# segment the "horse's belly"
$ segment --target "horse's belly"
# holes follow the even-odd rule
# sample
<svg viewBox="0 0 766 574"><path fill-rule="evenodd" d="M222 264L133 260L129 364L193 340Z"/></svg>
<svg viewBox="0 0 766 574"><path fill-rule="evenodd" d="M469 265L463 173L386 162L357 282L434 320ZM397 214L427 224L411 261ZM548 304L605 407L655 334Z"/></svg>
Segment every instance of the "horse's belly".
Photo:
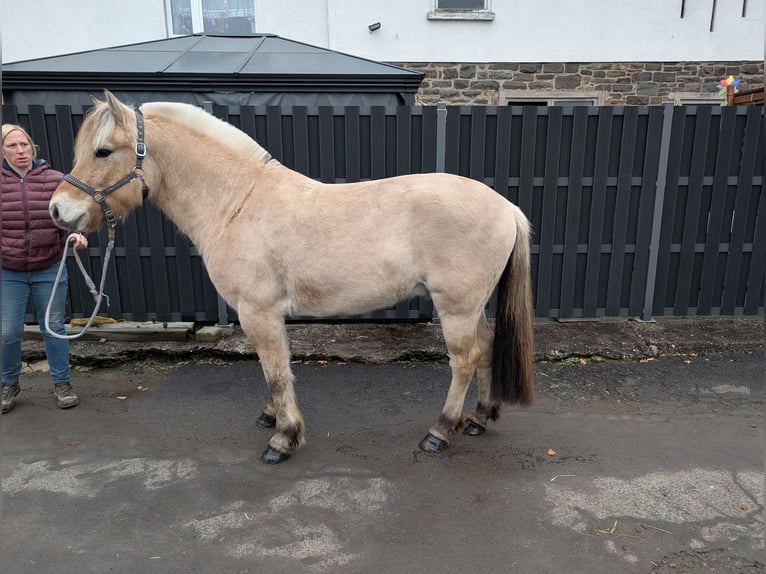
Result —
<svg viewBox="0 0 766 574"><path fill-rule="evenodd" d="M428 289L421 283L406 285L366 285L362 288L358 285L331 290L321 290L316 288L307 293L305 289L295 298L288 314L292 316L308 316L321 317L362 314L394 305L400 301L405 300L418 296L429 296Z"/></svg>

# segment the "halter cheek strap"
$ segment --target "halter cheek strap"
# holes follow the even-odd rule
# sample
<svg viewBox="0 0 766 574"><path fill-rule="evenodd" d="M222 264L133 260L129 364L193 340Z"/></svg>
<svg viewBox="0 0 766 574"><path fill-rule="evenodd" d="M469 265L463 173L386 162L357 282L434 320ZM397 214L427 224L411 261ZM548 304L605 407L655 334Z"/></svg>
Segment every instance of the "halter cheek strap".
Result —
<svg viewBox="0 0 766 574"><path fill-rule="evenodd" d="M99 205L104 213L108 228L113 229L116 224L116 217L106 202L106 197L113 192L136 179L139 179L142 185L142 198L146 200L149 190L144 180L142 164L147 152L147 150L144 140L144 121L140 106L134 106L137 128L137 139L135 148L136 164L129 174L114 184L102 190L97 190L72 176L71 174L65 174L64 180L91 196Z"/></svg>

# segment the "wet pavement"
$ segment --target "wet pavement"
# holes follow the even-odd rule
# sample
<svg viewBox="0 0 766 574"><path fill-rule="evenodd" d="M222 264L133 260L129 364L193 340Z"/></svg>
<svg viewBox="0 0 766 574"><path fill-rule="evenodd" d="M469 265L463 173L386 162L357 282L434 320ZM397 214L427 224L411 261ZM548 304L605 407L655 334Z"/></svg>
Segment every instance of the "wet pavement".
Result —
<svg viewBox="0 0 766 574"><path fill-rule="evenodd" d="M448 449L436 455L421 453L416 446L441 409L448 384L448 367L437 327L426 325L291 325L297 396L307 424L307 444L285 464L274 467L258 462L270 434L254 424L267 393L256 357L236 329L216 343L150 343L78 342L73 344L74 383L83 402L67 412L56 408L38 342L25 342L26 367L17 409L1 418L3 453L2 572L312 573L382 573L464 571L540 573L645 572L758 572L763 570L764 400L763 319L664 320L654 324L618 321L537 324L537 401L531 409L508 408L483 437L454 436ZM476 401L470 393L465 410Z"/></svg>

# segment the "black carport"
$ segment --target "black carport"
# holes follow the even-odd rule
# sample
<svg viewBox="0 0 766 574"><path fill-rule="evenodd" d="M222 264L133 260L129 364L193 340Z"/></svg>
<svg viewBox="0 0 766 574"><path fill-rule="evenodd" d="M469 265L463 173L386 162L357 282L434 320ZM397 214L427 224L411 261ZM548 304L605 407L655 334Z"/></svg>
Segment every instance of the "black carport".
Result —
<svg viewBox="0 0 766 574"><path fill-rule="evenodd" d="M5 104L12 104L23 110L29 105L54 105L87 106L91 104L91 95L100 95L104 89L109 89L124 101L135 103L150 101L179 101L200 105L210 101L216 105L276 105L280 106L311 105L357 106L413 104L415 94L423 78L422 73L341 53L268 34L242 36L194 34L166 39L65 55L4 64L2 68L2 91Z"/></svg>

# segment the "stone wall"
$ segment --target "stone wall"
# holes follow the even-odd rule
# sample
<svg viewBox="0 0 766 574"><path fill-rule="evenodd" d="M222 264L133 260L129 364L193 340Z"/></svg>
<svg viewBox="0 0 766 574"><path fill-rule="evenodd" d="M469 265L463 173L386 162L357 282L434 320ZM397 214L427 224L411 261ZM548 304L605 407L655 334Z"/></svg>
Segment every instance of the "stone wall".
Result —
<svg viewBox="0 0 766 574"><path fill-rule="evenodd" d="M505 104L505 98L525 94L543 97L550 93L580 93L598 97L598 105L655 105L691 97L695 94L705 98L717 97L716 83L730 75L740 81L740 91L764 87L764 62L739 62L583 63L394 63L399 66L422 72L425 76L417 95L417 102L427 106L441 102L452 104L485 105Z"/></svg>

